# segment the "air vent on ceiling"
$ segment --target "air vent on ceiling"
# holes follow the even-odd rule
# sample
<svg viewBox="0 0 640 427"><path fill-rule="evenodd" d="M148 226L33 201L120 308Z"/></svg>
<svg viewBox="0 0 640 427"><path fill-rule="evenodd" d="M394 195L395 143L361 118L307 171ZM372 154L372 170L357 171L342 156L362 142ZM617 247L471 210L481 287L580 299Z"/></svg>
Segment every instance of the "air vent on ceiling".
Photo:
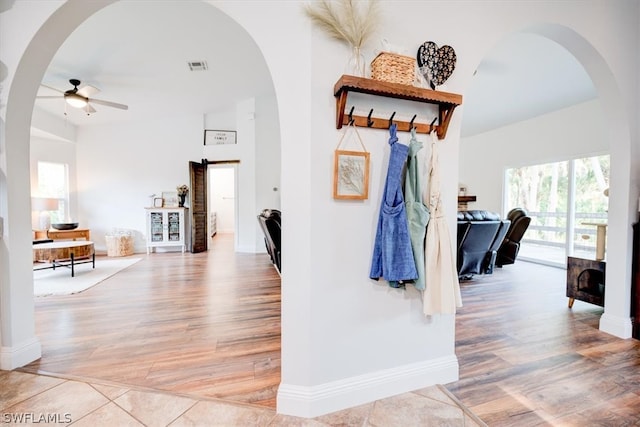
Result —
<svg viewBox="0 0 640 427"><path fill-rule="evenodd" d="M191 71L203 71L208 69L206 61L189 61L188 64Z"/></svg>

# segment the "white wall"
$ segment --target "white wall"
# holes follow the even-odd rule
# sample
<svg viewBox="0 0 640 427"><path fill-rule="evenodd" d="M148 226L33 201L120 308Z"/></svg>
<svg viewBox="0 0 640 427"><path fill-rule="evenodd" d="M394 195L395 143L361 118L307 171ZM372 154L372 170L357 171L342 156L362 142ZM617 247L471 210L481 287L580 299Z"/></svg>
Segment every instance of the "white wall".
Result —
<svg viewBox="0 0 640 427"><path fill-rule="evenodd" d="M281 204L280 197L280 178L281 164L279 119L277 105L275 97L260 96L256 98L256 114L255 118L256 134L256 205L259 211L265 208L280 209Z"/></svg>
<svg viewBox="0 0 640 427"><path fill-rule="evenodd" d="M31 125L31 134L38 137L56 140L58 141L75 142L77 129L76 126L66 121L62 115L53 115L37 107L34 106Z"/></svg>
<svg viewBox="0 0 640 427"><path fill-rule="evenodd" d="M256 167L257 163L256 154L256 132L255 121L256 111L255 98L240 102L236 106L236 123L238 134L239 146L242 153L242 160L238 169L238 210L237 214L238 222L236 241L236 250L242 252L258 252L258 242L262 242L262 236L258 236L258 230L256 226L257 221L256 217L258 210L256 203ZM241 144L244 140L247 144Z"/></svg>
<svg viewBox="0 0 640 427"><path fill-rule="evenodd" d="M237 130L237 145L205 146L204 157L210 161L239 160L237 185L238 189L237 214L238 221L236 239L236 250L243 252L265 252L263 236L256 218L257 214L266 207L280 209L279 191L272 191L280 186L280 158L281 152L277 105L275 96L262 95L239 103L231 109L209 113L205 117L205 129Z"/></svg>
<svg viewBox="0 0 640 427"><path fill-rule="evenodd" d="M77 217L81 225L90 229L97 250L106 250L105 235L115 227L134 230L136 252L145 252L145 207L150 207L150 195L175 190L178 185L189 184L188 161L199 161L202 157L203 136L201 115L161 118L146 122L138 122L119 125L84 127L78 130L77 152L78 192L78 208Z"/></svg>
<svg viewBox="0 0 640 427"><path fill-rule="evenodd" d="M467 186L469 195L477 195L477 201L469 204L468 209L484 209L504 214L503 199L503 189L504 171L509 168L580 158L609 153L609 141L606 136L603 112L599 101L593 100L542 116L462 139L460 146L460 182Z"/></svg>
<svg viewBox="0 0 640 427"><path fill-rule="evenodd" d="M442 357L453 356L453 322L447 317L431 322L418 314L419 298L410 292L401 295L367 279L382 172L385 162L383 131L363 132L372 157L372 190L369 201L340 203L330 198L331 155L340 134L333 128L335 107L332 89L348 56L348 50L317 31L312 31L310 45L297 46L300 39L288 40L272 29L267 35L254 16L247 16L225 3L224 8L250 30L261 47L274 74L279 106L293 114L281 113L283 140L283 209L288 218L283 234L285 265L283 279L283 373L278 402L279 411L316 413L395 391L397 383L385 383L386 391L370 384L388 370L399 373L410 366L425 367ZM465 2L463 9L458 2L397 2L382 2L384 20L380 35L413 50L426 39L453 45L458 55L457 69L447 87L450 91L464 94L475 68L486 51L502 36L540 22L562 22L584 35L602 52L620 37L629 48L629 38L635 40L634 25L627 23L624 30L619 30L618 20L625 21L622 11L615 17L602 11L602 3L590 2L588 10L551 2L521 3ZM454 114L447 140L441 143L445 203L451 219L455 210L456 187L458 180L458 139L460 114ZM310 71L310 93L300 90L293 94L279 80L291 75L277 61L287 59L271 50L276 44L281 52L297 52L298 77ZM291 23L305 21L299 10L286 10L277 17ZM298 135L287 128L308 121L311 129ZM419 378L417 382L446 381L431 372ZM550 26L542 28L550 35L572 37ZM360 387L358 395L340 395L340 387L344 390ZM613 70L621 79L629 82L626 68ZM593 19L609 30L604 33L594 31ZM429 21L429 35L424 34L424 19ZM392 111L397 103L388 101L385 108ZM573 52L584 54L577 42ZM400 388L418 384L405 381ZM285 249L295 244L295 253ZM624 212L620 221L629 222ZM289 179L296 181L289 187Z"/></svg>
<svg viewBox="0 0 640 427"><path fill-rule="evenodd" d="M204 117L204 129L211 130L236 130L236 116L235 105L230 104L225 107L218 110L219 111L208 112ZM213 147L207 149L207 153L216 154L216 151L212 151ZM229 147L225 149L233 149L233 145ZM226 147L218 147L222 150Z"/></svg>
<svg viewBox="0 0 640 427"><path fill-rule="evenodd" d="M348 56L347 50L318 31L311 32L299 2L227 1L214 3L239 22L255 38L270 69L276 91L282 146L282 209L287 218L283 229L282 324L282 381L278 398L278 412L312 416L438 382L447 382L457 378L453 316L425 320L419 312L420 303L417 293L396 291L367 279L381 182L385 163L385 132L371 130L364 134L372 156L372 194L367 202L341 203L331 200L331 156L340 133L334 129L335 104L332 89ZM625 1L607 2L585 0L581 2L516 2L384 1L381 36L414 50L427 39L454 46L459 57L456 70L448 85L450 91L464 94L474 70L484 54L502 35L541 23L559 23L563 26L536 26L536 30L565 42L594 75L595 86L603 93L603 107L617 144L612 144L612 165L619 165L612 178L620 205L610 214L620 231L612 232L609 242L615 258L611 266L617 276L608 285L605 313L610 329L623 336L629 319L628 302L630 216L636 207L638 170L628 159L638 155L638 98L638 3ZM28 201L19 194L28 191L27 178L16 169L28 167L28 155L19 147L28 146L28 122L20 118L31 111L40 72L47 66L36 61L41 50L48 46L42 37L20 65L9 61L11 95L8 99L7 126L0 142L9 144L8 154L17 167L4 169L11 188L0 187L0 197L11 202L9 232L18 234L29 229L19 214L28 215ZM10 363L22 342L33 343L33 327L16 328L16 321L33 325L33 313L20 311L29 303L19 291L22 279L30 274L28 262L15 265L3 261L2 267L12 269L1 276L0 288L10 299L9 309L3 300L1 317L3 345ZM447 139L442 141L443 187L447 217L453 219L456 203L460 114L454 114ZM23 9L16 17L27 23L11 29L29 40L40 22ZM3 242L1 254L16 253L16 260L27 258L31 247L27 241ZM26 44L1 44L0 55L11 60L25 53ZM66 7L71 18L94 4L77 2ZM74 27L73 20L64 15L54 16L57 25ZM389 100L387 107L391 110L397 104Z"/></svg>

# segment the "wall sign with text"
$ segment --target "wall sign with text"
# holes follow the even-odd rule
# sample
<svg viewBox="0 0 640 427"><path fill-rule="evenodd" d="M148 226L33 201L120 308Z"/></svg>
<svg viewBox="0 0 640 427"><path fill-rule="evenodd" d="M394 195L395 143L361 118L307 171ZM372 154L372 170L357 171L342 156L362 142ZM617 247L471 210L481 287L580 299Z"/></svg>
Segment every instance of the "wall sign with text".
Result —
<svg viewBox="0 0 640 427"><path fill-rule="evenodd" d="M216 130L204 130L204 145L217 145L232 144L236 144L236 131Z"/></svg>

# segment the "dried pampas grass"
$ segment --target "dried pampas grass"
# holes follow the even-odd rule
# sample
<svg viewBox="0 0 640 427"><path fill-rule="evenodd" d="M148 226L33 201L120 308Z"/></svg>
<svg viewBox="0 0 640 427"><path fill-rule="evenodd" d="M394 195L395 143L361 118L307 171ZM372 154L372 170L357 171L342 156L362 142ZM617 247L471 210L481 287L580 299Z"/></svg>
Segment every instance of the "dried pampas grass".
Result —
<svg viewBox="0 0 640 427"><path fill-rule="evenodd" d="M336 39L345 42L354 48L361 48L367 41L374 31L379 18L377 0L371 0L366 1L360 0L340 0L336 1L324 0L318 0L306 5L305 10L311 21L327 32L327 34Z"/></svg>

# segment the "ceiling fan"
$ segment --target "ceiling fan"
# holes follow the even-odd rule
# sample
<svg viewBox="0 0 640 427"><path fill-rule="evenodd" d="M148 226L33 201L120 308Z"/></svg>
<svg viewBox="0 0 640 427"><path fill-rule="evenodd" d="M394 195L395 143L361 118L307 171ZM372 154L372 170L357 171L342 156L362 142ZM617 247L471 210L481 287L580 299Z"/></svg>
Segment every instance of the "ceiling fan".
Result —
<svg viewBox="0 0 640 427"><path fill-rule="evenodd" d="M81 83L81 81L77 79L69 79L69 83L75 87L64 92L58 89L42 84L41 86L55 91L61 93L67 104L75 108L82 109L88 114L96 112L95 108L90 103L98 104L120 109L127 110L128 106L123 104L92 98L91 96L100 90L90 85L86 85L79 89L78 87ZM47 99L60 98L59 94L54 96L37 96L36 99Z"/></svg>

